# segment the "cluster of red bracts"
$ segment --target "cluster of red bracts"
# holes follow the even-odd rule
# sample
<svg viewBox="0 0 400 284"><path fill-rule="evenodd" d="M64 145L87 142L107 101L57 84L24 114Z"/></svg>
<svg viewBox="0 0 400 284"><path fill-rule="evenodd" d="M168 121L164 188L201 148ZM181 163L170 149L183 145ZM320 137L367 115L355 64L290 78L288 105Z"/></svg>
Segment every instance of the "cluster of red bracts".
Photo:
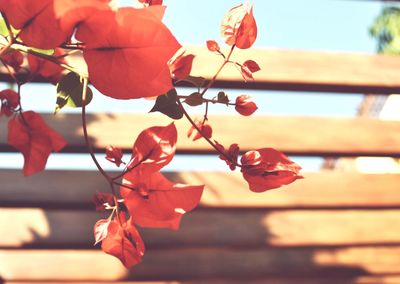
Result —
<svg viewBox="0 0 400 284"><path fill-rule="evenodd" d="M195 186L172 183L159 171L169 163L174 155L177 138L177 131L173 123L165 127L152 127L145 130L139 135L133 147L131 159L124 171L120 194L127 212L121 212L115 196L105 193L99 193L95 195L94 200L97 210L112 209L112 213L108 219L99 220L95 225L94 230L96 243L102 242L102 249L106 252L119 258L125 266L130 267L140 262L144 252L144 244L135 226L158 228L178 229L183 214L192 210L199 204L204 185ZM288 184L302 177L298 174L301 168L277 150L270 148L264 148L244 153L238 164L239 148L238 144L232 144L227 151L221 144L216 142L217 148L221 154L220 158L224 160L232 171L239 166L244 178L248 183L251 190L255 192L261 192ZM122 153L120 149L110 146L106 151L106 158L117 165L122 164Z"/></svg>
<svg viewBox="0 0 400 284"><path fill-rule="evenodd" d="M204 186L202 185L195 186L172 183L159 171L170 162L175 153L177 137L177 131L173 123L165 127L152 127L145 130L139 135L133 146L131 159L125 168L121 186L119 191L123 202L128 212L121 212L115 201L116 197L106 193L97 193L94 199L97 209L102 210L107 208L113 210L109 218L100 220L95 224L94 231L96 243L101 242L103 251L119 258L126 267L133 266L139 262L144 254L144 244L134 225L151 228L166 228L175 230L179 228L182 216L196 207L200 201ZM118 165L122 162L122 152L117 148L111 147L106 150L106 158ZM126 218L127 213L130 217Z"/></svg>

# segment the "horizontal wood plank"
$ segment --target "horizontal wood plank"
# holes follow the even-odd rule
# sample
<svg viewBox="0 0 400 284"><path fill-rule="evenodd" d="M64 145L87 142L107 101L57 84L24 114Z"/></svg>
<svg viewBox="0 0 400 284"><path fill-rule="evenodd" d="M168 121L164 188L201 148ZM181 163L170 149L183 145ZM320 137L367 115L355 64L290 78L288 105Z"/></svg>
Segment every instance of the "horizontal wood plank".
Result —
<svg viewBox="0 0 400 284"><path fill-rule="evenodd" d="M254 75L255 80L246 83L236 68L232 65L227 65L216 81L215 86L221 88L246 88L270 90L310 91L356 93L372 93L383 94L400 93L400 83L397 77L397 73L400 68L400 58L388 55L363 54L359 53L330 52L295 50L259 49L252 49L248 50L235 50L232 60L241 63L249 59L255 59L262 69ZM222 63L222 58L218 55L210 52L204 47L187 46L187 52L196 55L191 74L207 78L211 78ZM86 70L85 65L80 56L74 56L69 59L70 64ZM5 74L4 70L0 74L0 81L12 81L12 78ZM35 80L43 83L44 79L36 78Z"/></svg>
<svg viewBox="0 0 400 284"><path fill-rule="evenodd" d="M227 147L233 143L238 143L242 151L272 147L291 155L352 156L400 156L400 123L393 121L381 121L376 119L362 118L330 118L257 116L245 118L235 115L230 116L211 116L209 120L214 129L214 139ZM138 114L107 114L93 114L88 116L88 131L95 148L102 152L107 145L112 144L128 151L130 150L138 134L145 128L156 125L168 125L171 120L159 114L142 115ZM86 152L82 135L80 114L60 114L56 116L50 115L43 115L47 122L65 137L69 145L65 151ZM203 141L193 142L186 137L187 132L190 127L187 120L183 119L175 122L179 133L177 148L179 153L215 153L209 144ZM6 120L0 120L0 150L10 150L10 147L6 144L7 130Z"/></svg>
<svg viewBox="0 0 400 284"><path fill-rule="evenodd" d="M341 275L337 277L329 276L330 277L318 276L298 276L290 277L290 275L276 275L278 276L273 276L256 279L213 279L202 280L166 281L108 281L107 284L206 284L244 284L244 280L246 284L264 284L268 283L279 284L339 284L396 284L400 283L400 276L386 275L371 275L367 276ZM51 281L42 282L38 281L33 282L23 281L7 281L1 283L6 284L59 284L63 283L74 284L82 284L82 282L60 281L55 282ZM99 284L99 282L89 281L90 282L85 281L85 284Z"/></svg>
<svg viewBox="0 0 400 284"><path fill-rule="evenodd" d="M400 181L400 174L362 174L354 172L343 172L327 171L316 173L304 173L305 178L282 188L261 193L255 193L250 191L247 184L239 173L195 172L166 173L167 177L173 181L188 184L206 184L201 201L201 206L214 208L225 207L274 208L386 208L400 207L400 192L398 188ZM97 191L109 192L109 188L103 177L98 172L82 171L45 171L30 177L23 177L22 172L18 170L0 170L1 189L0 194L0 206L15 207L22 206L29 207L94 209L91 201L93 194Z"/></svg>
<svg viewBox="0 0 400 284"><path fill-rule="evenodd" d="M400 210L303 210L196 210L184 216L181 226L180 231L141 229L148 248L191 247L195 246L234 247L282 247L376 245L400 245ZM34 208L25 209L0 209L0 220L2 225L0 229L0 247L7 248L24 246L28 247L91 248L93 243L93 225L99 219L108 215L93 212L83 211L45 210Z"/></svg>
<svg viewBox="0 0 400 284"><path fill-rule="evenodd" d="M128 271L113 257L96 250L89 251L85 250L0 250L0 274L5 281L55 281L59 280L68 281L101 281L124 280L189 280L222 278L240 280L257 279L279 275L303 276L317 276L331 278L339 278L345 276L354 278L367 275L400 274L400 247L370 247L363 248L313 249L314 248L276 250L272 249L258 250L209 249L153 250L147 251L142 264Z"/></svg>

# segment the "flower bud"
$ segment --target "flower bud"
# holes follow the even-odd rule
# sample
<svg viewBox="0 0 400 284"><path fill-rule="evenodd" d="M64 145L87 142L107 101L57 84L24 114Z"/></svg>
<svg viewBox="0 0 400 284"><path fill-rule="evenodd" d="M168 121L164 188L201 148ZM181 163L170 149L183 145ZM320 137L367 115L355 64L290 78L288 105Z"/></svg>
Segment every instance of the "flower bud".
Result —
<svg viewBox="0 0 400 284"><path fill-rule="evenodd" d="M106 152L105 150L106 155L106 159L111 162L116 164L119 167L122 162L123 164L122 158L123 154L121 149L110 145L106 147Z"/></svg>

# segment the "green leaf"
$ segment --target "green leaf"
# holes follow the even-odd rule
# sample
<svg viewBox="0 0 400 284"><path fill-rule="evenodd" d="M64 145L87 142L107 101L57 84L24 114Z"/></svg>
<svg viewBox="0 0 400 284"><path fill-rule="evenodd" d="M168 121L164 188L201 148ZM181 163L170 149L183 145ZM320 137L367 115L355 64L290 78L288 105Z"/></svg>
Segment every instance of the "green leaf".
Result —
<svg viewBox="0 0 400 284"><path fill-rule="evenodd" d="M2 17L0 17L0 35L7 37L9 36L9 31L8 31L6 23L4 18ZM15 35L20 31L16 29L11 26L10 26L13 33Z"/></svg>
<svg viewBox="0 0 400 284"><path fill-rule="evenodd" d="M179 81L182 81L187 82L198 88L201 88L205 86L206 80L205 78L201 77L191 76L187 76L187 77Z"/></svg>
<svg viewBox="0 0 400 284"><path fill-rule="evenodd" d="M34 52L37 53L45 55L51 56L55 53L55 49L49 49L47 50L41 49L30 47L29 46L29 50Z"/></svg>
<svg viewBox="0 0 400 284"><path fill-rule="evenodd" d="M8 36L9 34L4 18L1 17L0 20L0 35L4 36Z"/></svg>
<svg viewBox="0 0 400 284"><path fill-rule="evenodd" d="M164 114L173 119L181 119L183 116L183 112L181 108L179 106L177 102L178 98L177 94L176 89L171 89L170 91L163 95L157 97L155 105L153 107L150 111L150 112L154 112L158 111Z"/></svg>
<svg viewBox="0 0 400 284"><path fill-rule="evenodd" d="M229 101L229 99L227 95L222 91L221 90L218 94L217 99L219 103L222 103L228 105Z"/></svg>
<svg viewBox="0 0 400 284"><path fill-rule="evenodd" d="M58 113L64 106L68 107L75 108L83 106L82 95L83 87L83 83L79 75L73 72L69 72L68 74L64 75L58 83L56 87L57 92L57 96L56 105L54 113ZM87 98L86 105L89 104L93 97L92 91L88 87L87 94Z"/></svg>
<svg viewBox="0 0 400 284"><path fill-rule="evenodd" d="M197 106L202 104L203 103L203 99L201 94L197 92L196 92L194 93L193 93L186 98L184 102L191 106Z"/></svg>

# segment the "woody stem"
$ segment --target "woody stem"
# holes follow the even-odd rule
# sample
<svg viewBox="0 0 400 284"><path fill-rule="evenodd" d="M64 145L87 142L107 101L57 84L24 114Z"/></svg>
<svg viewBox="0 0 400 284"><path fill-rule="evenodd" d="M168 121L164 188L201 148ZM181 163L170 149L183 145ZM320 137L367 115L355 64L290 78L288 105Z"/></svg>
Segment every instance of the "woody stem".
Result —
<svg viewBox="0 0 400 284"><path fill-rule="evenodd" d="M197 126L193 120L187 112L184 107L180 101L181 100L177 100L177 102L182 111L184 115L192 125L202 136L218 153L223 156L229 161L236 165L236 166L240 167L243 166L239 164L235 161L232 161L230 157L224 152L220 151L220 150L214 142L209 138L204 135L201 129Z"/></svg>
<svg viewBox="0 0 400 284"><path fill-rule="evenodd" d="M201 97L203 96L214 83L220 73L224 67L230 60L230 58L234 50L235 46L236 45L232 45L231 49L229 53L226 57L223 63L212 78L207 85L203 90L201 93Z"/></svg>

